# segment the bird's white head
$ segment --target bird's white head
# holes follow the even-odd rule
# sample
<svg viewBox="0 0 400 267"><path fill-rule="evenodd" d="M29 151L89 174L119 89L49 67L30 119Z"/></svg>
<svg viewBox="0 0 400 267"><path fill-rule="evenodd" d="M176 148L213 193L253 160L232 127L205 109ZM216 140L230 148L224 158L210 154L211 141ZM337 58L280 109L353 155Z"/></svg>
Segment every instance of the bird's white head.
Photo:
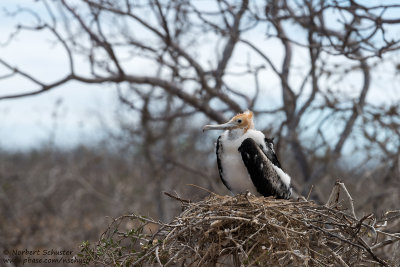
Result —
<svg viewBox="0 0 400 267"><path fill-rule="evenodd" d="M232 118L232 119L227 122L223 124L213 125L206 125L203 127L203 131L212 130L229 130L242 129L244 133L248 130L250 129L254 129L253 114L251 111L248 110L243 113L238 114Z"/></svg>

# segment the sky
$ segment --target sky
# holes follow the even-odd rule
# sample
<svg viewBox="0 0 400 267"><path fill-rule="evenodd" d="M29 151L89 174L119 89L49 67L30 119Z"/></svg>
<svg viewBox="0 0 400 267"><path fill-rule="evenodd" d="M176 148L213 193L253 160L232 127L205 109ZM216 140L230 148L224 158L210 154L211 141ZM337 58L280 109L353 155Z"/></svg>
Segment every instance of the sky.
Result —
<svg viewBox="0 0 400 267"><path fill-rule="evenodd" d="M30 97L0 101L0 149L13 150L20 150L36 148L51 142L61 147L71 147L78 144L94 142L104 138L104 128L117 129L117 124L115 120L115 113L119 105L114 87L106 84L100 85L84 85L77 82L71 82L46 93ZM41 79L48 81L59 79L68 72L65 51L58 45L54 45L46 34L41 34L26 32L20 35L9 44L5 46L0 46L0 57L13 65ZM368 98L376 102L383 101L394 102L399 100L399 90L395 84L387 81L393 78L391 67L383 65L380 71L373 75L379 75L378 79L374 79ZM1 94L29 91L35 88L24 80L19 78L0 81L0 90ZM269 74L268 68L261 77L260 82L268 93L269 98L279 101L279 90L272 90L279 86L279 82L274 76ZM6 16L0 15L0 43L5 44L9 35L15 28L15 20ZM4 8L12 11L15 6L28 4L37 7L37 2L22 0L3 0L0 4L0 12L4 12ZM278 62L281 58L283 46L277 41L268 43L270 47L262 48L269 50L273 61ZM231 75L229 82L237 88L248 88L249 78L245 79ZM243 46L238 46L235 51L236 62L245 62L247 57L252 55L244 51ZM294 65L301 69L305 51L299 49L294 54ZM152 67L142 64L127 63L131 70L145 72ZM262 43L265 37L261 35L250 36L255 43ZM32 18L28 15L19 19L28 23ZM207 48L199 52L200 59L202 54L209 53ZM5 71L0 66L0 75L4 75ZM231 70L235 71L235 61L233 61ZM350 77L348 83L352 83L354 79ZM262 97L259 102L264 103ZM358 84L354 84L355 89Z"/></svg>
<svg viewBox="0 0 400 267"><path fill-rule="evenodd" d="M14 150L35 148L47 143L50 136L54 136L54 143L61 146L71 146L91 140L101 139L102 125L110 123L116 107L117 101L114 89L103 85L97 85L87 86L73 81L65 85L45 93L30 97L0 101L0 148ZM32 68L40 68L41 72L52 73L49 75L57 75L53 69L63 64L50 57L44 57L32 60ZM29 87L22 81L1 82L1 92L19 90ZM36 52L41 55L50 54L43 46L36 46ZM29 52L14 51L21 56L30 56ZM57 52L51 55L57 56Z"/></svg>
<svg viewBox="0 0 400 267"><path fill-rule="evenodd" d="M50 91L36 96L0 101L0 149L13 150L20 150L37 148L50 142L62 147L70 147L82 143L99 140L102 138L104 124L113 127L113 116L117 104L117 100L114 88L104 85L86 85L76 82L71 82ZM14 66L26 71L44 81L51 81L61 78L67 73L65 52L58 46L52 44L50 38L44 34L26 32L20 35L6 46L0 46L0 57ZM10 93L30 91L35 88L24 79L18 79L1 80L0 85L1 96ZM0 42L4 43L9 35L14 30L15 20L0 15ZM0 8L12 10L15 6L24 2L32 5L33 1L1 1ZM0 69L0 75L5 74L4 69ZM29 23L30 18L27 17L25 22Z"/></svg>

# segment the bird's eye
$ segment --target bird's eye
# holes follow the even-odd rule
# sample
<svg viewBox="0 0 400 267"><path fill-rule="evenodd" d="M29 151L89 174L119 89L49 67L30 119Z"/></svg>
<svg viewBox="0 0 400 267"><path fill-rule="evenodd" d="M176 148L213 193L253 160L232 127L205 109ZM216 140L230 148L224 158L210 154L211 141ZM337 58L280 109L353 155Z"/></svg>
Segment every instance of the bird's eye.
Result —
<svg viewBox="0 0 400 267"><path fill-rule="evenodd" d="M242 123L242 121L243 120L239 119L238 118L237 123Z"/></svg>

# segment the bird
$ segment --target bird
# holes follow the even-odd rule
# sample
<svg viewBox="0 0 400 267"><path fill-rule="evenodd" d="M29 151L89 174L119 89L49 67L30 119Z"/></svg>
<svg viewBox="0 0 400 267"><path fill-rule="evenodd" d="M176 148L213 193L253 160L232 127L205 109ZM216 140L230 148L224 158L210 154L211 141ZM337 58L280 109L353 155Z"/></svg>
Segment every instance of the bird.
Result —
<svg viewBox="0 0 400 267"><path fill-rule="evenodd" d="M205 125L202 131L217 130L225 130L217 139L216 146L217 163L220 177L223 183L234 195L248 191L254 195L267 197L270 196L281 199L289 199L292 194L291 178L288 174L284 172L274 150L273 143L273 139L267 138L261 131L255 130L252 112L248 110L236 115L230 120L224 124L210 125Z"/></svg>

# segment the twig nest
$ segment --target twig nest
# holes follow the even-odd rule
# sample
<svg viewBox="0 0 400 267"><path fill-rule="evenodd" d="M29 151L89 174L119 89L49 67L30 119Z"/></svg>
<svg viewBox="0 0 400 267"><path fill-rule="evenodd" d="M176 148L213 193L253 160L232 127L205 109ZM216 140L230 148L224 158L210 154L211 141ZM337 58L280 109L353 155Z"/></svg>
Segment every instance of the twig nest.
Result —
<svg viewBox="0 0 400 267"><path fill-rule="evenodd" d="M376 220L371 214L359 220L339 208L333 208L318 205L312 202L299 202L260 197L250 195L226 196L213 195L202 201L194 203L181 201L184 211L169 224L159 223L160 227L157 233L145 233L144 228L147 223L158 223L152 220L136 215L124 216L115 220L104 234L95 248L88 246L82 249L86 256L95 259L96 263L125 265L152 264L167 266L205 266L221 264L251 266L352 266L391 265L391 259L384 259L371 247L382 239L375 230ZM132 232L120 231L124 220L135 220L138 227ZM145 242L141 247L140 242Z"/></svg>

